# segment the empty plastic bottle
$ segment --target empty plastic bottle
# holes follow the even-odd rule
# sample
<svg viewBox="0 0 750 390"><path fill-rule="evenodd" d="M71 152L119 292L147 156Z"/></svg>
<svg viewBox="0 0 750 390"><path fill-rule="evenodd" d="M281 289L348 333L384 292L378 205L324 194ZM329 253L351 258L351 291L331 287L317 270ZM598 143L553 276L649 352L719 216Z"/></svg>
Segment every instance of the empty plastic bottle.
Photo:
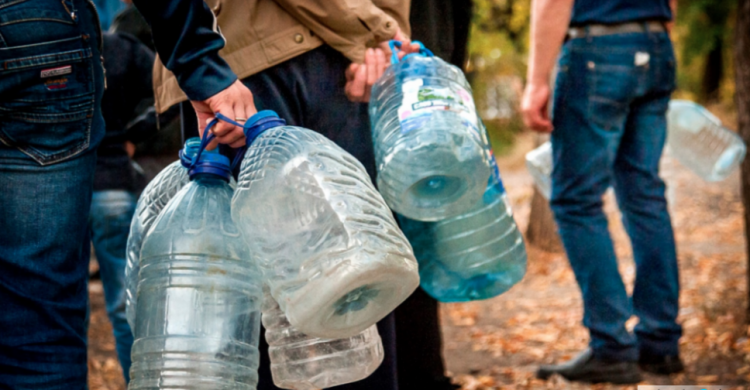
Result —
<svg viewBox="0 0 750 390"><path fill-rule="evenodd" d="M130 232L127 243L127 259L125 271L126 279L126 312L127 318L130 328L134 330L136 309L135 295L138 277L140 255L144 237L162 210L175 194L189 182L188 168L200 145L201 141L198 137L188 139L180 155L180 160L173 162L161 171L146 187L139 198L130 228Z"/></svg>
<svg viewBox="0 0 750 390"><path fill-rule="evenodd" d="M706 181L719 181L728 177L742 162L746 153L746 146L738 135L722 126L721 121L703 107L690 101L680 100L671 100L667 116L668 122L668 139L667 144L671 152L679 161Z"/></svg>
<svg viewBox="0 0 750 390"><path fill-rule="evenodd" d="M288 126L272 111L263 111L248 120L248 134L264 130L257 138L248 136L249 146L242 163L238 186L232 201L233 218L259 260L271 293L295 328L311 336L337 339L355 335L365 330L393 310L415 290L419 282L416 262L410 245L396 224L391 212L371 182L363 166L349 154L322 135L304 128Z"/></svg>
<svg viewBox="0 0 750 390"><path fill-rule="evenodd" d="M553 166L552 153L552 147L550 142L545 142L545 143L526 154L526 166L532 177L536 186L540 192L546 199L550 199L551 193L551 175Z"/></svg>
<svg viewBox="0 0 750 390"><path fill-rule="evenodd" d="M481 197L490 173L490 162L485 152L489 142L481 128L469 84L461 70L434 56L424 48L420 54L411 54L399 61L394 49L393 63L373 87L370 105L370 115L378 174L377 178L378 188L389 206L396 212L415 220L434 221L459 215L469 210Z"/></svg>
<svg viewBox="0 0 750 390"><path fill-rule="evenodd" d="M437 300L444 302L458 302L491 298L505 292L522 279L525 273L527 256L522 236L515 223L509 203L497 169L495 164L484 195L470 211L459 216L436 222L420 222L399 216L402 229L412 244L418 261L422 288Z"/></svg>
<svg viewBox="0 0 750 390"><path fill-rule="evenodd" d="M191 182L176 194L159 216L145 238L141 253L137 292L137 311L133 345L130 389L191 389L255 390L257 385L258 349L262 295L261 274L244 241L231 218L231 199L233 191L228 182L231 174L228 159L216 153L203 152L190 170Z"/></svg>
<svg viewBox="0 0 750 390"><path fill-rule="evenodd" d="M289 322L279 306L266 287L264 291L264 299L262 309L262 322L266 330L265 336L268 343L273 381L277 387L294 390L311 390L328 388L361 380L372 374L382 362L384 358L384 352L381 340L375 324L356 336L338 339L324 339L308 336L294 328Z"/></svg>

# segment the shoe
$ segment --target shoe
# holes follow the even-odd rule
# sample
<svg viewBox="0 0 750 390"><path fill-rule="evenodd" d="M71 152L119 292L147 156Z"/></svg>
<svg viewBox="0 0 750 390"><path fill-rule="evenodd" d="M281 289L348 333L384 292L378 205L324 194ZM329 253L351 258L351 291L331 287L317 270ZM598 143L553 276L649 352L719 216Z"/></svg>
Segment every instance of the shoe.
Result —
<svg viewBox="0 0 750 390"><path fill-rule="evenodd" d="M641 352L638 364L643 371L658 375L668 375L683 372L684 370L684 366L678 355L654 355Z"/></svg>
<svg viewBox="0 0 750 390"><path fill-rule="evenodd" d="M558 374L570 381L575 381L591 383L598 383L607 382L615 384L633 384L638 383L642 380L641 375L636 362L606 360L594 357L592 349L587 349L576 357L569 361L558 365L541 366L538 370L536 375L538 379L546 380L554 374Z"/></svg>

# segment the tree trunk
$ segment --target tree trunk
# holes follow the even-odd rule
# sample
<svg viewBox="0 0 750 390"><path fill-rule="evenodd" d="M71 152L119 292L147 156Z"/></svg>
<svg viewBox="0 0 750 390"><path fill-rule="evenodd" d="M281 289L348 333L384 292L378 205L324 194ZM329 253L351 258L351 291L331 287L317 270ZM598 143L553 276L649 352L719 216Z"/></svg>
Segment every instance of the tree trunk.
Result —
<svg viewBox="0 0 750 390"><path fill-rule="evenodd" d="M738 132L746 144L750 145L750 0L738 0L737 19L734 51L735 51L736 98L738 117ZM750 158L745 158L741 168L741 184L744 212L747 258L750 262L750 236L747 231L750 226ZM746 320L750 321L750 263L747 268L747 280L748 286L746 290L748 295L748 303Z"/></svg>
<svg viewBox="0 0 750 390"><path fill-rule="evenodd" d="M702 100L707 103L715 101L719 98L719 91L724 74L723 50L724 48L721 37L716 37L713 48L708 54L704 68L702 82Z"/></svg>
<svg viewBox="0 0 750 390"><path fill-rule="evenodd" d="M563 246L557 231L557 227L551 210L549 204L549 200L544 197L535 186L532 200L528 226L526 232L526 239L529 244L548 252L559 253L565 252ZM547 141L546 137L539 136L536 143L537 147Z"/></svg>

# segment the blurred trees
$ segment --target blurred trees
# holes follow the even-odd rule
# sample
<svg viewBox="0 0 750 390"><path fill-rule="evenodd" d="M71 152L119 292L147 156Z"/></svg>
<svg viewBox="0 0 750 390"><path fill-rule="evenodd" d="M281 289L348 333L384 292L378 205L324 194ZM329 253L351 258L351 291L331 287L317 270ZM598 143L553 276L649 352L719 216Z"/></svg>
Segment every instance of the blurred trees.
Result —
<svg viewBox="0 0 750 390"><path fill-rule="evenodd" d="M738 0L679 0L677 16L673 37L679 61L678 83L681 96L704 103L718 103L732 105L735 91L733 74L734 69L732 48Z"/></svg>

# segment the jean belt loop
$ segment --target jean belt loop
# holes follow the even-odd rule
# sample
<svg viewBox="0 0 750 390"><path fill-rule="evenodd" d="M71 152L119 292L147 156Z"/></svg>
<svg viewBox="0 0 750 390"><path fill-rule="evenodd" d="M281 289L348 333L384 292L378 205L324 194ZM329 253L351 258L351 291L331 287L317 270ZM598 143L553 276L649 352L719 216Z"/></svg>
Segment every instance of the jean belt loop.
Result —
<svg viewBox="0 0 750 390"><path fill-rule="evenodd" d="M655 39L654 33L653 35L651 31L650 32L649 23L646 21L642 21L641 24L644 30L644 32L647 36L649 40L654 41Z"/></svg>
<svg viewBox="0 0 750 390"><path fill-rule="evenodd" d="M584 28L585 30L585 34L587 42L587 43L591 43L593 39L593 38L590 33L590 25L586 25Z"/></svg>

